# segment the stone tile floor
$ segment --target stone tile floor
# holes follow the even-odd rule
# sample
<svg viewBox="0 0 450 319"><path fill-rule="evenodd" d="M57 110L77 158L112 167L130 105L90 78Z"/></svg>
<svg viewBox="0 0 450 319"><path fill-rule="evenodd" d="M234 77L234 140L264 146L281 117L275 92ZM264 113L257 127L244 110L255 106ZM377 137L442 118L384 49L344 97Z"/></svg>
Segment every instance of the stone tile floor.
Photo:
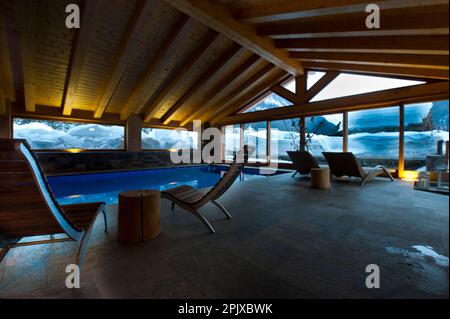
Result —
<svg viewBox="0 0 450 319"><path fill-rule="evenodd" d="M0 298L448 298L449 197L415 191L409 183L376 179L361 189L356 181L335 181L330 191L310 190L308 180L283 175L240 183L234 186L221 200L234 217L228 222L213 204L203 208L202 213L210 220L217 233L211 236L196 218L178 208L172 212L169 203L163 200L162 211L162 234L150 242L133 246L120 245L115 239L116 232L117 207L109 206L110 234L104 234L101 217L97 221L81 273L81 290L68 290L65 286L65 266L74 262L77 243L66 243L13 249L0 266ZM381 289L367 289L365 267L371 263L380 266ZM413 246L432 247L428 254L419 253Z"/></svg>

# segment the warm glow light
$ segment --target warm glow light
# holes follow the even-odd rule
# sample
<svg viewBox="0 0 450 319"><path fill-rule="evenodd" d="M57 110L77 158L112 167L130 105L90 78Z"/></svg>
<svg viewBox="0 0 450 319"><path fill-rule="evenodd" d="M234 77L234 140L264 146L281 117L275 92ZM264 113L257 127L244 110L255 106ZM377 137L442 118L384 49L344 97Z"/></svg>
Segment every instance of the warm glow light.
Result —
<svg viewBox="0 0 450 319"><path fill-rule="evenodd" d="M416 171L404 171L401 177L402 180L407 181L417 181L418 179L418 172Z"/></svg>
<svg viewBox="0 0 450 319"><path fill-rule="evenodd" d="M178 152L178 149L169 149L169 151L173 153Z"/></svg>
<svg viewBox="0 0 450 319"><path fill-rule="evenodd" d="M80 149L67 149L66 152L73 153L80 153L84 150Z"/></svg>

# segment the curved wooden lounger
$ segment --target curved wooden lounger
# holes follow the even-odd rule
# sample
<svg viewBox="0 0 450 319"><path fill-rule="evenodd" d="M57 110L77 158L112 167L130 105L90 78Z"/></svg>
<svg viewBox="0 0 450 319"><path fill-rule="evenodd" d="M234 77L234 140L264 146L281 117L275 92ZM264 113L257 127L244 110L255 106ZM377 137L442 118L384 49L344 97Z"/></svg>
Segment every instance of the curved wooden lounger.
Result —
<svg viewBox="0 0 450 319"><path fill-rule="evenodd" d="M358 160L353 153L349 152L322 152L327 161L329 165L331 171L334 176L339 177L346 176L353 177L357 177L362 179L360 186L364 186L367 182L371 180L375 177L380 176L386 177L393 181L394 179L387 169L383 166L379 165L373 168L363 168Z"/></svg>
<svg viewBox="0 0 450 319"><path fill-rule="evenodd" d="M107 232L107 223L104 203L95 203L61 206L56 201L38 162L31 151L28 143L24 140L0 139L0 249L0 263L10 249L17 247L68 241L76 241L80 242L75 264L81 266L89 237L98 214L103 213L105 225L105 232ZM49 235L51 239L37 241L19 242L22 238ZM64 234L68 237L57 239L52 237L57 234Z"/></svg>
<svg viewBox="0 0 450 319"><path fill-rule="evenodd" d="M304 175L308 175L311 173L311 169L316 168L320 168L320 166L310 152L306 151L289 151L287 152L293 164L294 168L297 171L291 176L294 177L298 174Z"/></svg>
<svg viewBox="0 0 450 319"><path fill-rule="evenodd" d="M172 211L176 205L190 212L203 223L210 233L214 233L215 231L207 219L198 212L199 209L210 202L219 208L229 220L231 216L225 208L217 201L231 186L240 175L245 165L245 160L244 163L233 163L225 174L210 191L205 193L190 186L181 186L161 192L161 197L168 200L172 201Z"/></svg>

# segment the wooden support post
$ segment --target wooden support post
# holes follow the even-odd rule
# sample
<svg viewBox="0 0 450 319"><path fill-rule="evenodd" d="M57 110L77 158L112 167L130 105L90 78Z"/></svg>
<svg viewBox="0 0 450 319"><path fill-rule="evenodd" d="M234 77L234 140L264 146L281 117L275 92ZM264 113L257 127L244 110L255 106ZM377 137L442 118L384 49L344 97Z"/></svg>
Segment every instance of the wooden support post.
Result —
<svg viewBox="0 0 450 319"><path fill-rule="evenodd" d="M126 125L126 150L129 152L142 152L142 140L141 136L142 126L142 119L140 115L136 114L132 114L127 120Z"/></svg>
<svg viewBox="0 0 450 319"><path fill-rule="evenodd" d="M297 102L298 104L302 104L306 102L307 84L307 74L302 75L296 76L295 80L296 82L296 92Z"/></svg>
<svg viewBox="0 0 450 319"><path fill-rule="evenodd" d="M266 160L268 165L270 165L271 159L271 122L269 121L267 121L266 128L267 128L266 133L267 134L266 139Z"/></svg>
<svg viewBox="0 0 450 319"><path fill-rule="evenodd" d="M343 152L348 152L348 112L343 112Z"/></svg>
<svg viewBox="0 0 450 319"><path fill-rule="evenodd" d="M305 151L306 151L306 124L305 117L301 117L300 120L300 150Z"/></svg>
<svg viewBox="0 0 450 319"><path fill-rule="evenodd" d="M5 100L4 102L5 112L4 114L0 114L0 138L12 138L12 119L10 113L10 104L9 100Z"/></svg>
<svg viewBox="0 0 450 319"><path fill-rule="evenodd" d="M398 166L398 177L401 178L403 177L405 168L404 157L404 114L405 116L404 111L405 110L404 105L400 105L399 110L399 156L398 161L399 159Z"/></svg>

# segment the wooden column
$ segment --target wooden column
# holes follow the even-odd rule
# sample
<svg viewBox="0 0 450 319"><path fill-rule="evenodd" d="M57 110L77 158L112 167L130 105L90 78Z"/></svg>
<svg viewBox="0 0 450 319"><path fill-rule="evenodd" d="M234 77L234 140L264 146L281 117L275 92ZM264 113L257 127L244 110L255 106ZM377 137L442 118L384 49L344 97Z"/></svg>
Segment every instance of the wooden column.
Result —
<svg viewBox="0 0 450 319"><path fill-rule="evenodd" d="M8 100L4 99L3 101L0 101L0 103L3 102L4 108L4 112L0 114L0 138L12 138L12 119L10 115L10 103Z"/></svg>
<svg viewBox="0 0 450 319"><path fill-rule="evenodd" d="M300 150L306 151L306 124L305 117L301 117L300 120Z"/></svg>
<svg viewBox="0 0 450 319"><path fill-rule="evenodd" d="M303 75L298 76L295 78L296 84L296 90L297 104L303 104L306 102L307 82L307 75L306 73Z"/></svg>
<svg viewBox="0 0 450 319"><path fill-rule="evenodd" d="M271 122L269 121L268 120L266 126L267 130L266 143L266 156L267 164L270 165L271 159Z"/></svg>
<svg viewBox="0 0 450 319"><path fill-rule="evenodd" d="M136 114L131 114L127 120L126 125L126 151L131 152L142 152L142 140L141 136L142 124L142 119L140 115Z"/></svg>
<svg viewBox="0 0 450 319"><path fill-rule="evenodd" d="M348 152L348 112L343 112L343 152Z"/></svg>
<svg viewBox="0 0 450 319"><path fill-rule="evenodd" d="M404 105L399 106L399 154L398 173L398 177L401 178L403 177L405 168L404 159L404 112Z"/></svg>

